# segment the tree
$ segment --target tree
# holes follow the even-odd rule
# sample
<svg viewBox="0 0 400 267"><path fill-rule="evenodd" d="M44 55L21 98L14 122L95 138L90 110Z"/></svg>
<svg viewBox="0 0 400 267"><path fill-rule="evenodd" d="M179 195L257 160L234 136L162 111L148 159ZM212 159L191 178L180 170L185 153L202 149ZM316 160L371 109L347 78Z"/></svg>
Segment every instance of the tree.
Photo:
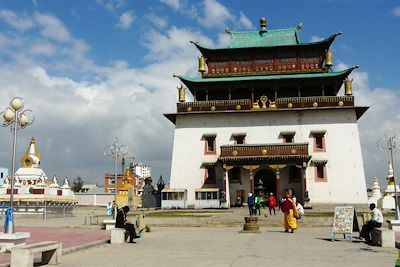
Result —
<svg viewBox="0 0 400 267"><path fill-rule="evenodd" d="M76 192L80 192L84 184L84 183L83 179L80 176L76 177L73 181L72 188L71 186L72 191Z"/></svg>

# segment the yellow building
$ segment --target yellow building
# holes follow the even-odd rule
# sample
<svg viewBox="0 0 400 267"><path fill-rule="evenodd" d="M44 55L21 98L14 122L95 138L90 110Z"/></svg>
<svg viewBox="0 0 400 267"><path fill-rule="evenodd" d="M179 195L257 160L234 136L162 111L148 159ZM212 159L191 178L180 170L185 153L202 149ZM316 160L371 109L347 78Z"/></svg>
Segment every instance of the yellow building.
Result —
<svg viewBox="0 0 400 267"><path fill-rule="evenodd" d="M119 207L128 206L132 206L132 204L135 208L141 206L141 199L139 195L138 194L143 185L143 182L138 179L140 178L135 175L127 168L122 179L123 182L121 186L117 189L116 202Z"/></svg>

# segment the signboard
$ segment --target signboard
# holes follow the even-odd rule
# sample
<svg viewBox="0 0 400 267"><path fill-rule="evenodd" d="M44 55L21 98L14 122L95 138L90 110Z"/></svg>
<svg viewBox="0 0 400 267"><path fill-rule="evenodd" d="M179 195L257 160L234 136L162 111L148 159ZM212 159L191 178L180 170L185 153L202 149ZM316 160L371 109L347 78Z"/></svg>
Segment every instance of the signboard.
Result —
<svg viewBox="0 0 400 267"><path fill-rule="evenodd" d="M349 239L351 240L353 231L354 232L359 232L359 228L356 211L354 207L355 206L337 206L339 207L335 207L334 218L333 228L332 233L332 241L336 240L335 239L335 235L338 234L343 234L345 238Z"/></svg>

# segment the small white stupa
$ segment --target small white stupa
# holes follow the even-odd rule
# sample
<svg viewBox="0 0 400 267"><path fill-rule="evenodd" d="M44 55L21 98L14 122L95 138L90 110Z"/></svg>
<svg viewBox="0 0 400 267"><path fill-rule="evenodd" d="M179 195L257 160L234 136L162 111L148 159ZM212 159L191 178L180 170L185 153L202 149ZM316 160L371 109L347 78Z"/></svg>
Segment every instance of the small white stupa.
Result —
<svg viewBox="0 0 400 267"><path fill-rule="evenodd" d="M395 190L394 173L393 168L391 163L389 161L388 173L386 177L388 184L386 189L384 193L384 197L379 200L378 202L378 206L383 208L384 209L395 209L395 200L394 195L395 197ZM400 193L400 189L398 185L396 185L396 189L398 196Z"/></svg>
<svg viewBox="0 0 400 267"><path fill-rule="evenodd" d="M70 186L69 187L69 182L67 176L64 181L64 183L61 187L62 191L62 195L70 196L74 194L73 193Z"/></svg>
<svg viewBox="0 0 400 267"><path fill-rule="evenodd" d="M377 178L375 175L373 185L371 189L372 189L372 194L370 198L368 200L369 204L374 203L376 206L378 201L382 196L378 180L378 176Z"/></svg>
<svg viewBox="0 0 400 267"><path fill-rule="evenodd" d="M21 160L21 167L16 171L15 176L18 176L22 185L29 187L36 184L41 177L47 178L45 173L40 167L41 156L36 145L36 140L32 136L29 146Z"/></svg>

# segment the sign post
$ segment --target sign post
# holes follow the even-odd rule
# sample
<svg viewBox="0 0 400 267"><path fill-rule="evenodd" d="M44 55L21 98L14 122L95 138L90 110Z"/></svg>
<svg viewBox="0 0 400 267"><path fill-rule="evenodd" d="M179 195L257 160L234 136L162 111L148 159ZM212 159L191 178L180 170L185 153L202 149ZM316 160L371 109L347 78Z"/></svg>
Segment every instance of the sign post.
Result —
<svg viewBox="0 0 400 267"><path fill-rule="evenodd" d="M335 206L334 219L332 234L332 242L335 241L336 234L343 234L344 238L350 240L352 239L352 233L354 232L358 232L360 231L359 227L358 222L356 211L354 206L337 206L336 208Z"/></svg>

